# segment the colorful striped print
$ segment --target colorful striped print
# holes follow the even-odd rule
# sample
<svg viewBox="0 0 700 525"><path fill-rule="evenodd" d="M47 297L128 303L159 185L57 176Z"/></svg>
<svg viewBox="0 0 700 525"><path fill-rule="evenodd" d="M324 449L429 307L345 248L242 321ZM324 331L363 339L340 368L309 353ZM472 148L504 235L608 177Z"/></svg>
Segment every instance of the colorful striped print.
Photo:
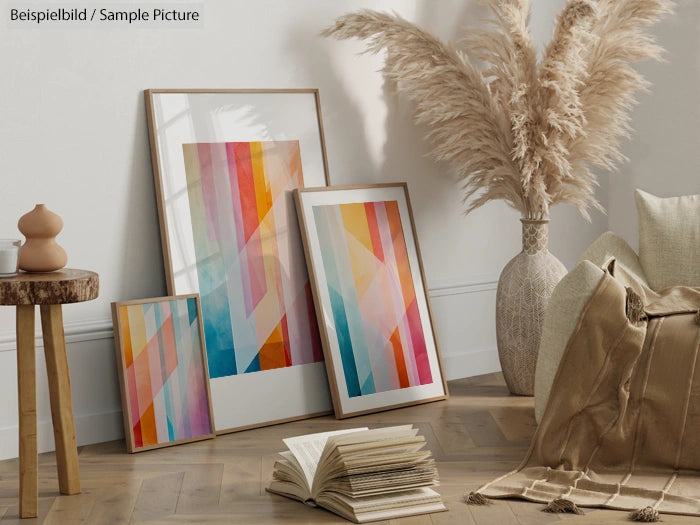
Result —
<svg viewBox="0 0 700 525"><path fill-rule="evenodd" d="M348 396L353 397L431 383L433 381L406 248L397 201L378 202L314 206L313 211L336 331Z"/></svg>
<svg viewBox="0 0 700 525"><path fill-rule="evenodd" d="M214 429L209 417L205 374L195 298L189 298L152 303L120 306L121 336L125 361L126 377L135 447L138 448L211 434Z"/></svg>
<svg viewBox="0 0 700 525"><path fill-rule="evenodd" d="M210 376L216 378L322 361L322 353L299 231L296 221L291 191L304 185L298 140L262 142L200 143L183 145L190 210Z"/></svg>

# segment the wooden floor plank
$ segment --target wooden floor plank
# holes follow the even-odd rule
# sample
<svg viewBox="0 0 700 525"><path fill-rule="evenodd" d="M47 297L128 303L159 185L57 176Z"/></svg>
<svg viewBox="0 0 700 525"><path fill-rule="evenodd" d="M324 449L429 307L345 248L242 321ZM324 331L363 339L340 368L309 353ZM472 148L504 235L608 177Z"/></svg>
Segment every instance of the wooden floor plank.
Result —
<svg viewBox="0 0 700 525"><path fill-rule="evenodd" d="M91 525L124 525L128 524L142 485L142 480L138 479L134 479L124 483L113 483L112 485L100 488L95 493L95 503L88 517L87 523Z"/></svg>
<svg viewBox="0 0 700 525"><path fill-rule="evenodd" d="M168 474L144 480L134 506L130 521L132 523L140 523L174 514L176 510L185 473L186 472L182 471L176 473Z"/></svg>
<svg viewBox="0 0 700 525"><path fill-rule="evenodd" d="M489 412L503 434L509 441L529 442L534 433L537 426L532 410L524 406L522 407L498 407L490 409Z"/></svg>
<svg viewBox="0 0 700 525"><path fill-rule="evenodd" d="M96 496L94 492L84 492L79 494L68 496L60 496L56 497L46 516L44 521L44 525L80 525L85 524L95 504Z"/></svg>
<svg viewBox="0 0 700 525"><path fill-rule="evenodd" d="M510 441L503 434L499 426L494 420L489 410L484 409L475 411L469 414L469 417L465 419L465 423L466 429L475 445L479 447L484 446L495 446L506 447L510 445Z"/></svg>
<svg viewBox="0 0 700 525"><path fill-rule="evenodd" d="M542 511L545 505L538 503L529 502L521 500L504 500L500 503L508 505L520 525L538 525L561 521L558 514L546 513Z"/></svg>
<svg viewBox="0 0 700 525"><path fill-rule="evenodd" d="M196 513L205 508L212 508L219 505L223 472L223 464L216 464L214 465L201 465L196 468L190 468L185 472L180 491L180 495L177 504L177 513Z"/></svg>
<svg viewBox="0 0 700 525"><path fill-rule="evenodd" d="M38 502L38 518L23 518L25 519L19 517L19 508L18 504L12 507L8 508L5 514L0 521L1 525L43 525L46 516L49 510L54 503L55 497L39 497Z"/></svg>
<svg viewBox="0 0 700 525"><path fill-rule="evenodd" d="M221 487L219 499L219 503L226 503L238 501L253 496L260 496L263 490L262 485L262 459L260 456L246 457L247 456L240 457L232 456L230 461L223 466L223 471Z"/></svg>
<svg viewBox="0 0 700 525"><path fill-rule="evenodd" d="M628 519L628 512L605 509L595 509L583 508L584 516L569 514L558 514L561 525L568 523L572 525L579 523L602 525L628 525L636 523ZM697 524L700 520L696 517L662 514L659 521L664 524L683 525Z"/></svg>
<svg viewBox="0 0 700 525"><path fill-rule="evenodd" d="M508 505L501 502L495 502L494 504L486 505L466 505L467 508L476 522L480 524L517 525L520 525L517 518L513 513Z"/></svg>
<svg viewBox="0 0 700 525"><path fill-rule="evenodd" d="M449 511L436 513L430 515L431 521L433 525L478 525L467 508L462 494L443 496L443 502Z"/></svg>
<svg viewBox="0 0 700 525"><path fill-rule="evenodd" d="M432 426L437 439L440 444L441 448L445 454L451 454L460 453L466 449L474 448L475 444L470 435L462 416L452 417L442 417L436 420Z"/></svg>

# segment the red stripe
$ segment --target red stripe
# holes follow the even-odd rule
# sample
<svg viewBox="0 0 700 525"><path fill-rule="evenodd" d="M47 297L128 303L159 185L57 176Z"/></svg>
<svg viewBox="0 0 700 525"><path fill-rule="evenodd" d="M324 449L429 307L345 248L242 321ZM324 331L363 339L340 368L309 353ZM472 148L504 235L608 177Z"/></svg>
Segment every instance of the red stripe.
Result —
<svg viewBox="0 0 700 525"><path fill-rule="evenodd" d="M281 323L282 335L282 339L284 346L284 355L286 366L292 366L292 358L287 319L286 313L282 318Z"/></svg>
<svg viewBox="0 0 700 525"><path fill-rule="evenodd" d="M398 205L397 201L385 201L387 218L389 225L400 284L405 308L415 299L415 291L408 258Z"/></svg>
<svg viewBox="0 0 700 525"><path fill-rule="evenodd" d="M369 231L371 241L374 255L379 261L384 262L384 252L381 241L381 238L378 225L376 211L376 206L383 205L383 203L365 203L365 209Z"/></svg>
<svg viewBox="0 0 700 525"><path fill-rule="evenodd" d="M417 371L419 376L419 381L421 385L432 383L432 376L420 317L416 300L414 299L406 310L406 316L411 336L413 351L415 358Z"/></svg>
<svg viewBox="0 0 700 525"><path fill-rule="evenodd" d="M246 243L258 227L258 216L253 169L250 148L250 143L243 142L233 144L238 179L239 193L241 201L244 235Z"/></svg>

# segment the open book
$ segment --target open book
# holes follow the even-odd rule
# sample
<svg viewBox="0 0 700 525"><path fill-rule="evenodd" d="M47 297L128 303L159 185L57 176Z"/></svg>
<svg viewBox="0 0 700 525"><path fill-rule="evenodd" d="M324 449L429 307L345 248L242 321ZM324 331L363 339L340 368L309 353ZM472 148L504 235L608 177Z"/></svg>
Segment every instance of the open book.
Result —
<svg viewBox="0 0 700 525"><path fill-rule="evenodd" d="M438 472L429 450L424 450L425 440L411 425L372 429L360 428L321 433L283 439L288 450L280 453L281 458L274 465L273 480L267 490L315 506L320 506L356 523L361 523L446 510L438 493L428 487L438 485Z"/></svg>

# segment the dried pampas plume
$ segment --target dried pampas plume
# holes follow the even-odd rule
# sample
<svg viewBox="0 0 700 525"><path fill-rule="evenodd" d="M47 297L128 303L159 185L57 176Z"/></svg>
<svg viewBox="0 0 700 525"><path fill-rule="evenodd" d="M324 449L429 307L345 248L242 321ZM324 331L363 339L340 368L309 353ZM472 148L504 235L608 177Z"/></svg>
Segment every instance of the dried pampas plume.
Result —
<svg viewBox="0 0 700 525"><path fill-rule="evenodd" d="M487 28L473 28L465 40L467 55L399 16L367 10L342 16L321 34L341 39L358 38L365 40L372 54L386 49L385 74L397 83L398 90L414 102L416 122L427 124L434 158L452 164L464 183L467 213L492 199L503 199L528 219L548 218L550 206L562 202L573 204L587 219L589 206L602 210L594 195L596 180L591 167L613 170L624 157L620 151L621 139L630 136L630 111L636 103L635 94L648 86L630 64L648 58L659 59L662 51L645 29L673 9L671 0L569 0L558 17L552 38L539 63L528 27L531 0L487 0L494 17ZM477 59L488 65L481 71L472 64Z"/></svg>

